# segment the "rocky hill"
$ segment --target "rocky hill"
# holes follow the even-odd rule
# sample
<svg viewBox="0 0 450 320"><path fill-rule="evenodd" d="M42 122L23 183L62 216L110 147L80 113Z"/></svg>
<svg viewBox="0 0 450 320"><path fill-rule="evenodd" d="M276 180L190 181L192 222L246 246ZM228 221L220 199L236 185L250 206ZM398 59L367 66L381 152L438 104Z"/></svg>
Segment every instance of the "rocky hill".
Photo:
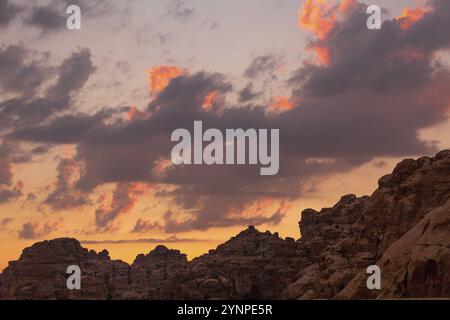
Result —
<svg viewBox="0 0 450 320"><path fill-rule="evenodd" d="M398 164L394 172L379 179L379 188L370 196L358 198L353 195L345 195L334 207L323 209L319 212L309 209L302 211L300 223L301 238L297 241L291 238L281 239L277 233L260 232L252 226L205 255L190 261L179 251L159 246L146 255L138 255L132 265L116 260L110 260L107 250L97 253L83 248L77 240L66 238L40 242L24 250L19 260L11 262L0 276L0 299L307 299L324 298L328 299L415 298L450 298L450 151L442 151L432 158L425 157L417 160L405 160ZM366 286L366 267L377 264L382 270L382 290L369 290ZM73 264L80 266L82 271L81 290L67 290L66 285L66 267Z"/></svg>

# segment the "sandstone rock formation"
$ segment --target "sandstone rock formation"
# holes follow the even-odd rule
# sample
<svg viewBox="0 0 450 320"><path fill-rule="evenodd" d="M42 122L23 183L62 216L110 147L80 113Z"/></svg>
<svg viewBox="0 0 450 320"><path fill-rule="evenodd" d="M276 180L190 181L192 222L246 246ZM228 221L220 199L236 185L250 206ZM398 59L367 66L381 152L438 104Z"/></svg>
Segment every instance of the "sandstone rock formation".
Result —
<svg viewBox="0 0 450 320"><path fill-rule="evenodd" d="M204 255L191 261L178 251L159 246L146 255L139 255L131 265L110 258L106 250L98 253L84 249L76 239L58 239L38 243L24 250L19 260L11 262L0 276L0 299L248 299L297 299L332 298L343 299L400 298L450 298L450 151L442 151L434 157L402 161L391 174L380 178L378 189L370 196L358 198L353 195L346 195L333 207L316 211L311 209L303 210L300 223L301 238L296 241L290 238L283 239L269 231L262 233L251 227ZM66 285L66 267L72 264L80 265L82 272L82 290L67 290ZM366 286L366 268L374 263L382 269L382 290L368 290Z"/></svg>

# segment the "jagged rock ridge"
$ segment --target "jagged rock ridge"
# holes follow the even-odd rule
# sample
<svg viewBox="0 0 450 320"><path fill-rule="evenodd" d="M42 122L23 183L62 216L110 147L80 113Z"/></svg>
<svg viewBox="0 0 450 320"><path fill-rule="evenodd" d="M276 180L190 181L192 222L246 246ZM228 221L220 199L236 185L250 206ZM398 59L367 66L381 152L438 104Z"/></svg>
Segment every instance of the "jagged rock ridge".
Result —
<svg viewBox="0 0 450 320"><path fill-rule="evenodd" d="M204 255L191 261L178 251L159 246L146 255L139 255L131 265L110 258L106 250L98 253L84 249L76 239L58 239L38 243L24 250L19 260L11 262L0 276L0 299L244 299L385 298L450 297L450 151L442 151L432 158L425 157L417 160L405 160L398 164L394 172L379 179L379 187L372 195L359 198L353 195L345 195L334 207L323 209L319 212L309 209L303 211L300 223L301 239L281 239L277 233L262 233L251 227ZM82 289L78 291L66 289L66 267L72 264L80 265L82 272ZM368 290L366 286L366 267L375 263L382 269L382 290Z"/></svg>

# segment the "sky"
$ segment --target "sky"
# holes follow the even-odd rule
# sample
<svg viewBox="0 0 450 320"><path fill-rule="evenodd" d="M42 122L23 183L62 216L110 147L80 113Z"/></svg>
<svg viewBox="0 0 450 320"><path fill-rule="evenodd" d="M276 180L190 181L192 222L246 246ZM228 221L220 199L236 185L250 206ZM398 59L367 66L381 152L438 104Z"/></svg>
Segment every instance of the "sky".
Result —
<svg viewBox="0 0 450 320"><path fill-rule="evenodd" d="M137 253L147 253L160 243L181 250L191 259L217 246L249 225L279 233L283 237L299 238L298 223L302 209L330 207L346 194L369 195L376 189L378 179L391 171L400 159L433 154L450 146L448 114L449 94L450 2L445 0L419 1L408 0L363 2L354 0L248 0L244 1L166 0L89 1L85 0L0 0L0 244L0 269L19 256L22 249L38 241L61 237L76 237L84 246L97 250L107 248L113 258L132 262ZM175 166L170 162L171 132L178 128L192 128L194 120L200 120L209 128L280 129L280 171L278 175L262 177L255 166ZM371 4L381 5L383 23L381 30L368 30L366 7ZM81 30L66 29L66 7L75 3L81 7Z"/></svg>

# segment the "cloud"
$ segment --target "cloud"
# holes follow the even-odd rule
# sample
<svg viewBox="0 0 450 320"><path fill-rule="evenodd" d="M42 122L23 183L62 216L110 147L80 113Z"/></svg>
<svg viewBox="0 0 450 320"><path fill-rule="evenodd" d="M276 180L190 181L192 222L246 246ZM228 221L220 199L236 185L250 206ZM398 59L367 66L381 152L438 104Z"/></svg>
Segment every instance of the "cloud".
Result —
<svg viewBox="0 0 450 320"><path fill-rule="evenodd" d="M403 30L408 29L424 17L427 12L429 11L428 8L408 8L404 9L400 17L396 18L400 23L400 28L405 29Z"/></svg>
<svg viewBox="0 0 450 320"><path fill-rule="evenodd" d="M208 29L211 30L217 29L220 25L220 23L216 21L211 21L208 25Z"/></svg>
<svg viewBox="0 0 450 320"><path fill-rule="evenodd" d="M325 38L335 27L337 23L337 16L336 12L343 12L351 1L338 1L306 0L300 10L299 19L299 25L310 31L319 38Z"/></svg>
<svg viewBox="0 0 450 320"><path fill-rule="evenodd" d="M275 96L277 97L273 97L271 106L270 107L271 110L277 112L282 112L291 110L295 107L293 103L289 101L289 98L284 96Z"/></svg>
<svg viewBox="0 0 450 320"><path fill-rule="evenodd" d="M155 35L157 39L159 44L162 45L166 44L168 42L173 39L173 37L171 33L165 33L159 32Z"/></svg>
<svg viewBox="0 0 450 320"><path fill-rule="evenodd" d="M5 227L10 224L13 220L12 218L5 218L0 221L0 225L1 227Z"/></svg>
<svg viewBox="0 0 450 320"><path fill-rule="evenodd" d="M54 6L51 5L43 7L37 7L33 8L30 17L26 20L29 25L37 27L43 31L62 30L65 28L66 16L64 15L65 11L57 10Z"/></svg>
<svg viewBox="0 0 450 320"><path fill-rule="evenodd" d="M207 111L211 110L214 106L218 104L221 97L221 92L216 90L209 92L204 98L201 105L202 108Z"/></svg>
<svg viewBox="0 0 450 320"><path fill-rule="evenodd" d="M264 76L269 75L273 79L277 78L276 74L279 70L283 63L283 57L278 55L270 54L265 55L257 56L252 61L244 73L244 76L251 79L255 79Z"/></svg>
<svg viewBox="0 0 450 320"><path fill-rule="evenodd" d="M310 22L315 24L310 44L311 48L321 48L329 54L326 63L306 59L298 70L294 70L285 89L292 91L291 95L277 95L289 103L289 108L282 108L276 112L270 112L271 104L256 98L252 104L236 105L227 96L239 95L226 75L216 73L200 72L170 77L145 110L145 116L130 117L128 121L110 121L108 116L74 114L45 123L22 128L14 138L28 141L61 144L68 142L77 144L76 160L84 165L77 187L86 192L108 183L117 183L109 204L103 197L96 213L96 225L101 230L112 229L119 217L129 212L142 192L134 189L133 184L171 186L159 189L154 195L172 207L163 220L165 232L174 232L253 224L279 223L288 209L285 204L307 192L310 182L332 173L345 172L379 157L397 157L435 153L436 145L420 138L420 131L445 120L449 110L450 95L448 91L449 71L446 65L436 60L436 52L450 48L450 1L434 0L429 11L405 29L399 19L386 20L381 30L371 31L364 27L367 17L364 5L348 0L347 6L331 19L331 27L319 32L322 16ZM162 175L157 165L164 159L169 159L171 150L170 133L177 128L191 129L195 120L201 120L206 128L280 129L280 171L277 176L260 177L258 167L238 166L166 166ZM254 59L244 74L251 79L273 74L277 68L279 59L266 55ZM224 98L219 100L220 108L201 108L205 98L212 92L218 92Z"/></svg>
<svg viewBox="0 0 450 320"><path fill-rule="evenodd" d="M75 95L82 89L95 69L92 63L90 50L85 48L72 53L70 57L66 58L63 62L57 69L55 83L48 88L42 96L24 94L20 96L0 101L0 132L3 132L14 129L16 131L24 127L45 122L50 117L68 110L72 107ZM0 83L4 83L10 80L7 74L0 73ZM13 49L21 52L21 49ZM30 87L31 92L34 87Z"/></svg>
<svg viewBox="0 0 450 320"><path fill-rule="evenodd" d="M48 78L46 74L50 71L40 61L27 61L31 54L31 53L22 46L18 45L13 45L0 48L0 85L3 89L14 93L18 93L30 95Z"/></svg>
<svg viewBox="0 0 450 320"><path fill-rule="evenodd" d="M34 155L40 155L48 153L49 149L48 147L42 145L37 147L36 147L31 150L31 153Z"/></svg>
<svg viewBox="0 0 450 320"><path fill-rule="evenodd" d="M22 196L23 183L22 182L18 182L13 186L9 188L1 187L0 188L0 204L6 203L16 199Z"/></svg>
<svg viewBox="0 0 450 320"><path fill-rule="evenodd" d="M254 87L252 82L249 82L239 93L239 102L244 103L255 99L260 96L261 93L254 90Z"/></svg>
<svg viewBox="0 0 450 320"><path fill-rule="evenodd" d="M200 24L205 27L209 30L213 30L217 29L220 25L220 23L219 22L214 20L206 19Z"/></svg>
<svg viewBox="0 0 450 320"><path fill-rule="evenodd" d="M157 66L149 69L149 82L150 92L155 96L166 88L169 83L172 79L177 77L185 73L182 69L176 66Z"/></svg>
<svg viewBox="0 0 450 320"><path fill-rule="evenodd" d="M12 218L5 218L0 221L0 232L2 232L8 229L8 226L15 220Z"/></svg>
<svg viewBox="0 0 450 320"><path fill-rule="evenodd" d="M140 219L137 220L135 225L132 231L130 232L135 233L147 233L156 230L162 230L164 227L158 222L153 222L146 220L144 220L140 218Z"/></svg>
<svg viewBox="0 0 450 320"><path fill-rule="evenodd" d="M86 136L95 134L95 131L105 129L104 122L108 120L110 121L114 115L125 112L127 108L118 108L116 109L102 110L93 115L86 114L82 113L70 114L59 117L56 121L51 122L45 126L40 125L36 126L28 126L21 128L15 130L11 135L12 138L16 139L39 142L52 143L60 143L65 144L76 143L83 140Z"/></svg>
<svg viewBox="0 0 450 320"><path fill-rule="evenodd" d="M263 224L278 225L286 214L280 210L268 216L261 212L257 212L249 216L245 217L245 210L234 213L234 216L227 212L219 209L215 212L211 211L198 211L194 217L186 220L176 220L171 210L167 212L164 217L164 229L166 233L177 232L182 232L194 230L206 230L212 228L222 228L247 225L261 225ZM222 203L216 199L212 201L210 201L212 205L216 205ZM233 205L237 205L234 197L231 197ZM224 208L230 209L230 205Z"/></svg>
<svg viewBox="0 0 450 320"><path fill-rule="evenodd" d="M23 224L21 229L18 232L19 239L30 240L40 239L47 236L51 233L57 231L60 227L62 223L61 219L53 223L44 223L44 224L28 222Z"/></svg>
<svg viewBox="0 0 450 320"><path fill-rule="evenodd" d="M165 14L164 13L164 17L171 17L182 22L186 22L188 20L194 15L195 11L195 9L191 7L187 7L187 5L188 1L184 0L170 0L168 4L167 5L167 10Z"/></svg>
<svg viewBox="0 0 450 320"><path fill-rule="evenodd" d="M326 37L316 39L311 42L311 46L321 48L329 52L331 61L329 66L309 65L298 70L296 80L302 80L306 82L301 89L316 96L335 95L344 92L370 90L376 93L423 88L428 81L439 80L439 66L434 63L434 55L438 49L448 49L450 42L449 37L439 30L449 26L448 15L442 7L449 5L441 1L433 1L434 9L414 23L414 28L402 29L402 19L387 20L383 25L382 29L375 32L361 27L367 17L364 11L365 6L361 4L356 4L346 11L344 15L345 20L333 26ZM434 37L428 37L432 32Z"/></svg>
<svg viewBox="0 0 450 320"><path fill-rule="evenodd" d="M132 239L110 240L85 240L79 241L83 244L89 245L90 244L111 244L144 243L156 244L167 243L186 243L203 242L207 242L211 240L206 239L184 238L179 238L175 236L172 236L167 238L162 239L154 238Z"/></svg>
<svg viewBox="0 0 450 320"><path fill-rule="evenodd" d="M14 135L20 128L39 122L44 122L49 117L71 107L73 97L84 85L90 75L95 69L92 64L89 50L85 49L75 52L61 64L58 70L56 83L47 90L44 97L35 97L34 91L45 81L49 78L45 73L49 73L49 68L35 61L25 62L30 52L21 46L11 46L0 49L0 84L7 92L22 92L22 96L0 101L0 133ZM33 151L29 152L21 150L19 140L4 135L0 147L0 203L4 203L15 199L21 196L23 183L18 182L13 186L13 174L12 169L14 164L28 162L33 158ZM55 201L63 196L57 192L47 199L51 205L56 205ZM66 194L65 199L69 200Z"/></svg>
<svg viewBox="0 0 450 320"><path fill-rule="evenodd" d="M106 195L102 195L99 200L99 207L95 212L97 228L101 231L106 231L111 230L114 226L114 222L121 216L130 212L133 208L138 200L138 196L144 194L148 189L147 185L136 183L118 183L115 190L113 192L111 201L108 203Z"/></svg>
<svg viewBox="0 0 450 320"><path fill-rule="evenodd" d="M17 199L22 196L22 192L24 185L22 181L17 181L14 185L13 176L13 168L14 164L26 162L30 160L30 155L20 149L17 143L10 141L4 138L0 145L0 204L6 203Z"/></svg>
<svg viewBox="0 0 450 320"><path fill-rule="evenodd" d="M76 188L76 175L80 169L79 165L75 160L69 159L62 159L57 168L58 175L55 182L54 189L46 198L43 203L58 211L76 208L79 208L90 203L88 195L82 192Z"/></svg>
<svg viewBox="0 0 450 320"><path fill-rule="evenodd" d="M66 98L74 92L76 92L84 86L91 75L95 72L96 68L93 64L91 58L91 52L87 47L78 51L73 52L69 58L65 59L59 69L57 84L49 90L48 94L53 98L57 100L61 100Z"/></svg>
<svg viewBox="0 0 450 320"><path fill-rule="evenodd" d="M25 22L28 26L36 28L43 33L66 31L66 20L68 16L66 13L66 8L71 5L77 5L81 8L83 19L96 18L108 14L112 12L113 4L112 4L106 0L98 0L94 1L84 0L65 0L61 1L53 1L49 4L44 6L32 6L29 15L25 20ZM128 14L128 12L122 12L122 16Z"/></svg>
<svg viewBox="0 0 450 320"><path fill-rule="evenodd" d="M15 4L11 4L8 0L0 0L0 27L4 27L9 25L10 22L14 20L17 15L21 10L21 8Z"/></svg>
<svg viewBox="0 0 450 320"><path fill-rule="evenodd" d="M11 185L13 180L12 165L13 164L12 155L15 150L15 146L9 143L5 142L3 142L0 146L0 185Z"/></svg>

